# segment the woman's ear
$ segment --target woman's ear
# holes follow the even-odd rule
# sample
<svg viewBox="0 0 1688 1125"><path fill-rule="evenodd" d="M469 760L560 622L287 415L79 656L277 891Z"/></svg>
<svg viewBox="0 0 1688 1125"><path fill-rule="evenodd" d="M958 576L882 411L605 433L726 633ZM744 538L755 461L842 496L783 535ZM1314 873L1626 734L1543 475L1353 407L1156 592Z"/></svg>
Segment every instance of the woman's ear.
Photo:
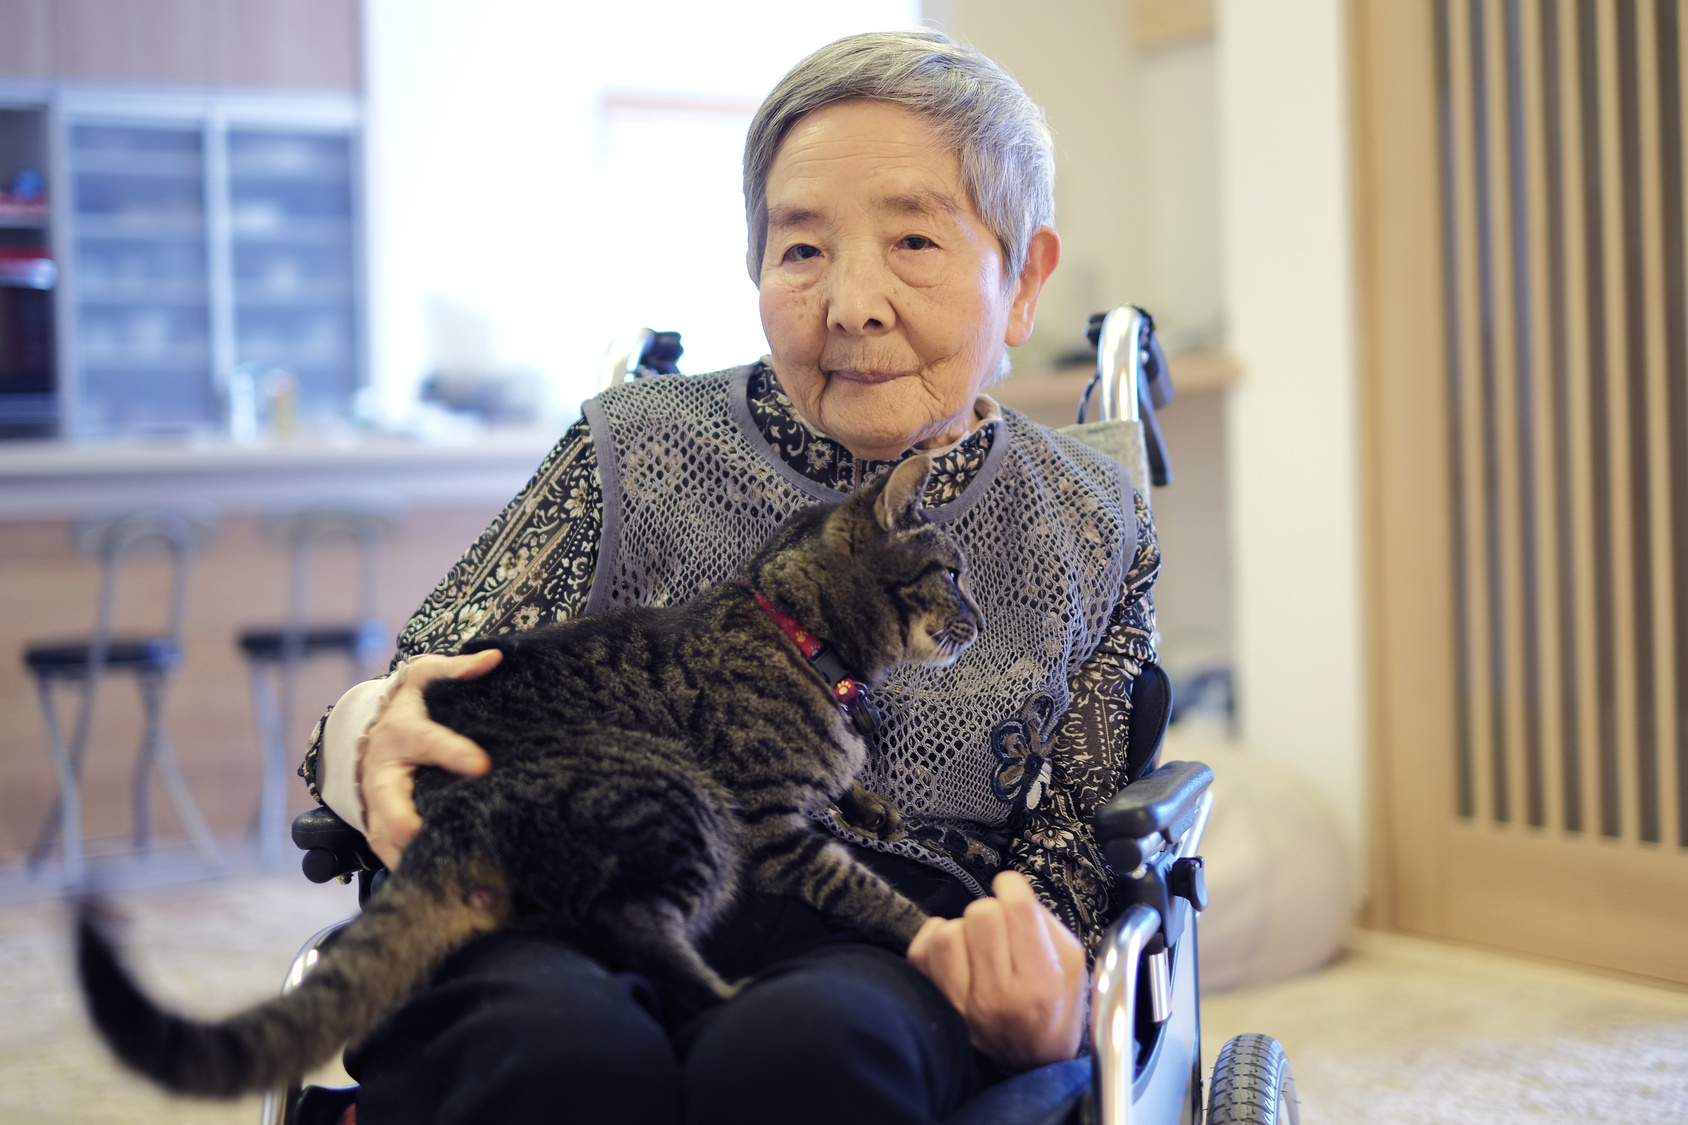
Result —
<svg viewBox="0 0 1688 1125"><path fill-rule="evenodd" d="M1032 333L1037 305L1043 286L1058 264L1060 256L1060 238L1051 227L1040 227L1029 240L1025 264L1016 283L1008 320L1005 343L1015 348L1025 343Z"/></svg>

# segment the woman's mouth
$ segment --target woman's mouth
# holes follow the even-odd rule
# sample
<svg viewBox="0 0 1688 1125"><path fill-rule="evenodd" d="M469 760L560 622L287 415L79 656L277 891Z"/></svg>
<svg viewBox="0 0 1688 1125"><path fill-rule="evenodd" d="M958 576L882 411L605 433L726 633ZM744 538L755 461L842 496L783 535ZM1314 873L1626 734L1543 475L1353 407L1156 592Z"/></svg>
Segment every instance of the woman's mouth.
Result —
<svg viewBox="0 0 1688 1125"><path fill-rule="evenodd" d="M902 377L904 373L899 371L883 371L852 369L841 369L828 372L829 376L846 382L870 385L884 383Z"/></svg>

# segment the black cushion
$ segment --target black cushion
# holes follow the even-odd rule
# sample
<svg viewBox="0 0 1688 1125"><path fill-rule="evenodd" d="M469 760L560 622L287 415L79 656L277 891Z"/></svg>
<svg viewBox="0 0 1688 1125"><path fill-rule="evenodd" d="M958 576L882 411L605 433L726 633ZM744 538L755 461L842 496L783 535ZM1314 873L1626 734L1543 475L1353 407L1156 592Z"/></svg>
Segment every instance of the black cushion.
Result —
<svg viewBox="0 0 1688 1125"><path fill-rule="evenodd" d="M373 636L367 627L356 625L309 626L304 632L301 656L310 657L331 653L351 655L364 664L361 654L377 656L386 643L385 633ZM275 661L282 659L287 632L281 627L248 629L241 632L238 639L239 646L249 659Z"/></svg>
<svg viewBox="0 0 1688 1125"><path fill-rule="evenodd" d="M1127 763L1127 779L1134 781L1153 767L1173 712L1174 698L1171 680L1158 664L1145 664L1130 687L1131 709L1128 726Z"/></svg>
<svg viewBox="0 0 1688 1125"><path fill-rule="evenodd" d="M149 638L112 638L107 649L104 667L115 670L134 671L166 671L174 668L181 658L181 649L171 638L153 637ZM39 677L80 677L87 673L90 640L28 645L24 655L25 664Z"/></svg>

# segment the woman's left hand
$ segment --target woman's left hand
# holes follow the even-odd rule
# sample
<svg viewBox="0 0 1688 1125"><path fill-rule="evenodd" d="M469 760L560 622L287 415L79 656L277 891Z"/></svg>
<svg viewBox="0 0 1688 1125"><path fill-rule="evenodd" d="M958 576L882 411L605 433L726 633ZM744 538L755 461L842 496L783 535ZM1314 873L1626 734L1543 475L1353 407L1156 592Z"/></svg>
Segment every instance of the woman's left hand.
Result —
<svg viewBox="0 0 1688 1125"><path fill-rule="evenodd" d="M975 1047L1015 1072L1074 1057L1083 1039L1088 979L1084 949L1078 938L1038 899L1023 874L1003 870L993 881L994 898L974 900L959 919L929 918L911 943L907 955L912 965L934 982L966 1019Z"/></svg>

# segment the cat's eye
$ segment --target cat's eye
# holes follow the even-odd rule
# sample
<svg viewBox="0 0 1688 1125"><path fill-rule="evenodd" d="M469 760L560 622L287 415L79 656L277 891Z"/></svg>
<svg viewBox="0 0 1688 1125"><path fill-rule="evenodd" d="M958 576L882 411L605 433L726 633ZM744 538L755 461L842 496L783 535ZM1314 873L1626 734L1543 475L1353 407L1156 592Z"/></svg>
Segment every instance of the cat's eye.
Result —
<svg viewBox="0 0 1688 1125"><path fill-rule="evenodd" d="M958 585L960 576L958 569L952 567L945 570L950 581Z"/></svg>

